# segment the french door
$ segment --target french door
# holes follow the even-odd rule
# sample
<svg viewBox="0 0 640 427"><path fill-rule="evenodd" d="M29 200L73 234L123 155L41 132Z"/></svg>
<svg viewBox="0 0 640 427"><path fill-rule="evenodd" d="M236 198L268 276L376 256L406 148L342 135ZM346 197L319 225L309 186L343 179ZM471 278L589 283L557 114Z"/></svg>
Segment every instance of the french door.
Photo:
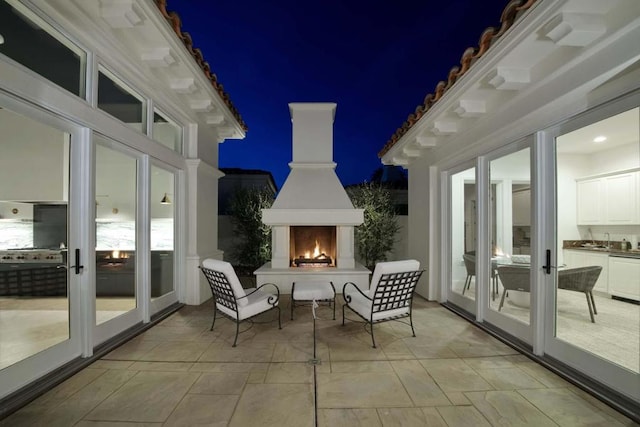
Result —
<svg viewBox="0 0 640 427"><path fill-rule="evenodd" d="M640 189L640 107L640 94L636 93L583 115L546 133L541 149L541 158L546 166L542 181L546 191L556 196L548 199L546 225L543 229L545 244L540 253L548 258L544 278L545 300L544 321L544 353L555 358L640 403L640 259L634 258L628 247L628 240L640 232L637 214Z"/></svg>
<svg viewBox="0 0 640 427"><path fill-rule="evenodd" d="M83 201L88 199L91 189L87 178L89 171L86 160L89 155L86 130L0 93L0 149L3 153L0 157L0 249L2 253L0 271L0 396L5 396L54 369L90 350L83 343L81 338L86 332L81 309L90 299L87 290L90 285L86 241L90 228L90 216Z"/></svg>

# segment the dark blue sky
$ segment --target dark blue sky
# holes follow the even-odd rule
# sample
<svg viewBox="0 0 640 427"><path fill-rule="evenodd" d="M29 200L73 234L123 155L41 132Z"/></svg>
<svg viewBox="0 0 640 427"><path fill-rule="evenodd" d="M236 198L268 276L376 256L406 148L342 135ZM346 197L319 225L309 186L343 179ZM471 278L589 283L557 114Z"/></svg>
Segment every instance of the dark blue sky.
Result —
<svg viewBox="0 0 640 427"><path fill-rule="evenodd" d="M375 169L382 166L377 154L395 131L423 100L459 61L466 47L477 46L482 31L489 26L499 26L501 13L508 0L390 0L386 1L340 0L276 0L272 1L210 0L169 0L167 9L178 12L182 20L182 28L191 34L195 47L199 48L250 128L244 140L228 140L220 145L220 167L236 167L269 170L280 187L288 175L291 158L291 125L288 102L337 102L334 129L334 159L337 163L337 173L344 185L367 181Z"/></svg>

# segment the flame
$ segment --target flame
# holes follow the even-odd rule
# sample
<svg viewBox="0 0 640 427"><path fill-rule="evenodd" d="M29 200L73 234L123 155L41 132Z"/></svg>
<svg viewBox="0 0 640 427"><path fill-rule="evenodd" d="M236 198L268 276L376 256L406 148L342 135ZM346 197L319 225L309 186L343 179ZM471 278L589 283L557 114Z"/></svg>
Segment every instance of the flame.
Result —
<svg viewBox="0 0 640 427"><path fill-rule="evenodd" d="M112 259L116 259L120 257L120 252L117 250L113 250L115 251L112 251L111 257Z"/></svg>
<svg viewBox="0 0 640 427"><path fill-rule="evenodd" d="M315 246L313 254L313 258L316 258L321 254L319 246L317 239L315 242Z"/></svg>

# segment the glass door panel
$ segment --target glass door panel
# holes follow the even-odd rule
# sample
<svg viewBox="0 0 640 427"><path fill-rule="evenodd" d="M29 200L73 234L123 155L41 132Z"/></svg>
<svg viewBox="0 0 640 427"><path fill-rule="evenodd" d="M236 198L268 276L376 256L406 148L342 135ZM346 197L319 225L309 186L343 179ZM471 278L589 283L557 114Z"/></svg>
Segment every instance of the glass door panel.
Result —
<svg viewBox="0 0 640 427"><path fill-rule="evenodd" d="M157 166L151 165L151 227L150 234L151 240L150 244L151 250L151 296L152 300L174 291L174 238L175 234L174 230L175 174Z"/></svg>
<svg viewBox="0 0 640 427"><path fill-rule="evenodd" d="M476 192L476 180L475 167L451 175L450 182L450 238L451 246L450 281L449 296L453 302L463 305L471 311L475 311L473 303L476 297L476 257L477 237Z"/></svg>
<svg viewBox="0 0 640 427"><path fill-rule="evenodd" d="M491 273L489 306L490 310L525 324L530 325L530 297L531 271L530 267L531 229L531 194L530 149L526 148L490 161L489 165L491 188L491 219L489 224L492 247L491 262L489 269Z"/></svg>
<svg viewBox="0 0 640 427"><path fill-rule="evenodd" d="M0 99L0 149L2 153L0 157L0 398L32 379L80 355L78 282L80 277L70 265L76 266L77 234L69 228L70 206L78 206L77 200L70 200L72 180L72 141L80 138L78 129L43 113L34 111L14 101Z"/></svg>
<svg viewBox="0 0 640 427"><path fill-rule="evenodd" d="M137 159L113 148L113 143L96 135L95 159L96 216L96 324L102 324L137 308L136 263Z"/></svg>
<svg viewBox="0 0 640 427"><path fill-rule="evenodd" d="M640 196L639 109L637 107L556 137L556 183L557 193L556 234L559 266L556 279L555 338L636 374L640 371L640 265L640 254L637 250L637 240L640 233L638 203ZM636 242L633 251L629 246L630 239Z"/></svg>

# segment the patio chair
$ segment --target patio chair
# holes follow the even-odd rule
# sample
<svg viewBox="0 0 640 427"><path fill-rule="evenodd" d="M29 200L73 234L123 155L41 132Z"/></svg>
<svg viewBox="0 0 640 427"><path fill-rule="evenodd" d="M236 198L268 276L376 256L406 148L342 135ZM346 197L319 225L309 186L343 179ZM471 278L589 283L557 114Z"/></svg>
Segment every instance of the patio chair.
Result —
<svg viewBox="0 0 640 427"><path fill-rule="evenodd" d="M465 282L463 286L462 295L464 295L465 291L469 289L471 284L472 278L474 278L476 274L476 262L475 251L468 252L463 255L463 259L467 275ZM498 293L498 277L496 271L496 263L492 261L491 275L492 291L492 301Z"/></svg>
<svg viewBox="0 0 640 427"><path fill-rule="evenodd" d="M411 326L413 338L416 336L412 321L412 301L415 288L420 277L424 270L420 270L420 263L415 260L406 260L402 261L384 262L377 263L373 273L369 289L365 291L361 290L352 282L347 282L343 287L343 296L344 300L342 325L345 326L345 308L349 309L359 316L369 325L373 348L376 348L373 330L373 324L392 320L397 320L409 317L409 323L403 322Z"/></svg>
<svg viewBox="0 0 640 427"><path fill-rule="evenodd" d="M231 264L224 261L212 259L205 259L200 268L205 276L211 289L215 305L212 325L210 330L213 330L216 319L217 310L236 323L236 332L233 347L236 347L239 331L239 324L243 321L248 320L258 315L277 308L279 329L281 328L279 301L279 289L275 284L269 283L264 284L257 288L243 289L237 276ZM267 291L264 287L272 287L275 294Z"/></svg>
<svg viewBox="0 0 640 427"><path fill-rule="evenodd" d="M508 290L524 292L530 292L530 270L529 266L510 266L502 265L504 266L497 265L497 274L503 286L503 290L498 309L499 312L502 309Z"/></svg>
<svg viewBox="0 0 640 427"><path fill-rule="evenodd" d="M585 266L587 267L582 267L559 270L558 273L558 289L570 290L584 293L586 297L592 324L596 322L593 314L597 314L597 311L592 291L598 279L602 269L602 266Z"/></svg>

